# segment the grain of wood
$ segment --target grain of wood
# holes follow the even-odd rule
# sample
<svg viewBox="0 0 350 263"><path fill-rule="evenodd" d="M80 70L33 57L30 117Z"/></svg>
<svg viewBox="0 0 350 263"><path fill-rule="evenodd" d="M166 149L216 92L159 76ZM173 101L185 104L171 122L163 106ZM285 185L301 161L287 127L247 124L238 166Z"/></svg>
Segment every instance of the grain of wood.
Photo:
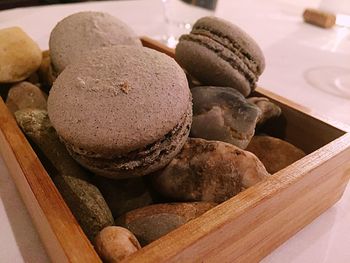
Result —
<svg viewBox="0 0 350 263"><path fill-rule="evenodd" d="M350 134L346 134L328 145L302 159L263 182L252 187L224 203L207 212L202 216L177 229L161 239L156 241L130 257L127 262L193 262L202 261L207 262L220 261L255 262L260 260L269 253L335 203L340 197L349 179ZM154 251L159 251L155 256ZM296 214L301 214L293 218Z"/></svg>

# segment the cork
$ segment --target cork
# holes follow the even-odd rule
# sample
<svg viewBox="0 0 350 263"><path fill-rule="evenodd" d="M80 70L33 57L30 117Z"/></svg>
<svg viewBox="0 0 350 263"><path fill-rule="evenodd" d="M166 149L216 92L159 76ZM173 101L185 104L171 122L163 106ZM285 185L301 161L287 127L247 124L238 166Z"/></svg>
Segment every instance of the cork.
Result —
<svg viewBox="0 0 350 263"><path fill-rule="evenodd" d="M306 8L303 14L303 17L305 22L311 24L324 28L330 28L334 26L336 21L336 17L335 14L334 14L316 9Z"/></svg>

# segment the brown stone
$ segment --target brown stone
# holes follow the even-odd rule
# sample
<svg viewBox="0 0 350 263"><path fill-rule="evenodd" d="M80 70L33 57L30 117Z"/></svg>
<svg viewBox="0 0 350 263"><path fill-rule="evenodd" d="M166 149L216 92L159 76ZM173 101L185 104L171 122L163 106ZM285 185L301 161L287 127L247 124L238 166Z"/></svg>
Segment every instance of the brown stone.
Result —
<svg viewBox="0 0 350 263"><path fill-rule="evenodd" d="M133 232L143 246L148 244L168 233L189 221L199 216L216 205L216 203L202 202L194 202L192 203L169 203L152 205L134 210L127 213L116 220L116 224L120 225L127 228L132 232Z"/></svg>
<svg viewBox="0 0 350 263"><path fill-rule="evenodd" d="M260 181L268 175L262 163L254 155L231 144L217 141L208 141L201 139L190 138L186 143L181 151L169 164L164 170L153 177L153 183L156 189L164 196L179 201L199 201L222 202L230 198L240 192L241 190L249 187Z"/></svg>
<svg viewBox="0 0 350 263"><path fill-rule="evenodd" d="M254 136L251 141L246 150L251 152L255 154L265 166L267 171L272 174L284 168L305 156L305 154L302 150L287 142L280 139L268 136Z"/></svg>
<svg viewBox="0 0 350 263"><path fill-rule="evenodd" d="M7 99L6 100L6 104L10 111L13 113L19 110L28 108L37 109L41 109L46 110L47 106L47 96L41 89L29 82L25 81L18 83L11 87L8 93Z"/></svg>

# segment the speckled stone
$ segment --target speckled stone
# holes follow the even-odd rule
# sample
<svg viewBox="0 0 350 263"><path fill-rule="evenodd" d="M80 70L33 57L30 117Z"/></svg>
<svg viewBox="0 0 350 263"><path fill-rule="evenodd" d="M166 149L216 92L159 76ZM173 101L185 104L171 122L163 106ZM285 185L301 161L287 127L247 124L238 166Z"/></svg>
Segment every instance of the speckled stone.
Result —
<svg viewBox="0 0 350 263"><path fill-rule="evenodd" d="M272 174L277 172L298 160L302 158L306 155L302 150L287 142L280 139L268 136L254 136L251 141L246 150L251 152L257 156L265 166L267 171Z"/></svg>
<svg viewBox="0 0 350 263"><path fill-rule="evenodd" d="M269 175L265 168L256 156L249 152L227 143L216 141L208 141L201 139L190 138L184 146L182 150L169 164L165 169L153 176L153 183L156 189L163 195L174 200L183 201L207 201L220 203L230 198L245 189L261 181Z"/></svg>
<svg viewBox="0 0 350 263"><path fill-rule="evenodd" d="M176 60L187 72L198 80L204 85L224 86L235 88L245 96L255 89L258 78L262 73L265 67L265 60L262 52L258 45L250 36L237 26L225 20L215 17L205 17L198 20L194 25L192 30L189 34L181 36L175 51Z"/></svg>
<svg viewBox="0 0 350 263"><path fill-rule="evenodd" d="M105 227L114 224L114 220L108 207L99 190L92 184L88 173L73 160L68 153L64 145L60 142L58 137L50 122L46 111L37 109L26 109L15 112L16 120L23 131L35 144L45 156L54 169L50 170L50 175L59 191L83 230L90 240L92 241L97 233Z"/></svg>
<svg viewBox="0 0 350 263"><path fill-rule="evenodd" d="M60 73L67 65L76 60L87 55L93 50L103 47L118 45L130 45L141 46L141 42L133 31L124 23L118 19L106 13L87 11L73 14L63 19L55 26L50 35L49 46L53 67L56 73Z"/></svg>
<svg viewBox="0 0 350 263"><path fill-rule="evenodd" d="M127 228L135 234L142 246L146 245L193 219L201 215L208 210L216 206L216 203L206 202L194 202L190 203L176 203L156 204L134 210L127 213L119 218L116 219L116 223Z"/></svg>
<svg viewBox="0 0 350 263"><path fill-rule="evenodd" d="M9 110L13 113L19 110L28 108L37 109L41 109L46 110L47 106L47 95L38 87L29 82L24 81L16 84L11 87L8 93L7 99L6 100L6 104Z"/></svg>
<svg viewBox="0 0 350 263"><path fill-rule="evenodd" d="M227 142L237 146L243 149L247 146L255 131L256 124L261 113L258 107L248 102L243 95L236 90L228 87L221 87L203 86L201 87L196 87L191 89L193 100L193 120L190 135L192 137L201 138L209 140L215 140Z"/></svg>
<svg viewBox="0 0 350 263"><path fill-rule="evenodd" d="M141 248L140 244L134 235L127 229L122 227L116 226L108 226L101 231L95 238L95 248L97 252L103 261L107 263L115 263L120 262L128 256L132 254Z"/></svg>
<svg viewBox="0 0 350 263"><path fill-rule="evenodd" d="M37 70L40 65L42 59L42 55L41 51L39 47L21 28L17 27L8 28L0 29L0 83L12 83L24 80Z"/></svg>
<svg viewBox="0 0 350 263"><path fill-rule="evenodd" d="M117 178L133 177L148 174L165 166L180 150L188 135L192 118L191 96L185 74L178 64L171 58L159 52L150 49L130 46L115 46L96 51L75 63L68 66L57 78L50 92L48 100L48 111L52 124L74 158L82 165L100 175Z"/></svg>

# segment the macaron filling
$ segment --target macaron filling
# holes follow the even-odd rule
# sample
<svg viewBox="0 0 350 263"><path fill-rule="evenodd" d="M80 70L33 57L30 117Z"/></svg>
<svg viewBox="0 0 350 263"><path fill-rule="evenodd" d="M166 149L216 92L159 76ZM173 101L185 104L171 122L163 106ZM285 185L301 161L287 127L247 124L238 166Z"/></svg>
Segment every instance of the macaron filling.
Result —
<svg viewBox="0 0 350 263"><path fill-rule="evenodd" d="M86 167L92 171L104 176L113 178L117 173L119 178L123 178L134 177L134 173L140 176L155 171L159 169L158 165L169 162L183 145L184 144L189 133L192 120L192 103L189 103L188 110L179 123L161 139L140 149L129 152L119 156L110 158L107 155L102 157L92 152L87 152L80 148L77 148L65 142L63 138L61 138L70 153L82 166Z"/></svg>
<svg viewBox="0 0 350 263"><path fill-rule="evenodd" d="M237 49L229 48L221 43L205 35L199 34L192 34L192 33L188 35L183 35L180 39L180 41L188 41L193 42L205 47L210 50L216 54L222 59L231 65L231 67L241 73L248 81L252 91L255 87L255 84L257 80L257 74L253 71L251 69L252 66L251 63L247 63L247 61L251 61ZM242 59L243 55L246 59Z"/></svg>
<svg viewBox="0 0 350 263"><path fill-rule="evenodd" d="M208 37L214 40L225 47L230 50L243 60L246 65L254 74L259 75L262 73L262 69L260 65L254 59L249 52L246 51L238 42L222 33L204 26L196 26L191 32L191 34L198 35L200 35Z"/></svg>

